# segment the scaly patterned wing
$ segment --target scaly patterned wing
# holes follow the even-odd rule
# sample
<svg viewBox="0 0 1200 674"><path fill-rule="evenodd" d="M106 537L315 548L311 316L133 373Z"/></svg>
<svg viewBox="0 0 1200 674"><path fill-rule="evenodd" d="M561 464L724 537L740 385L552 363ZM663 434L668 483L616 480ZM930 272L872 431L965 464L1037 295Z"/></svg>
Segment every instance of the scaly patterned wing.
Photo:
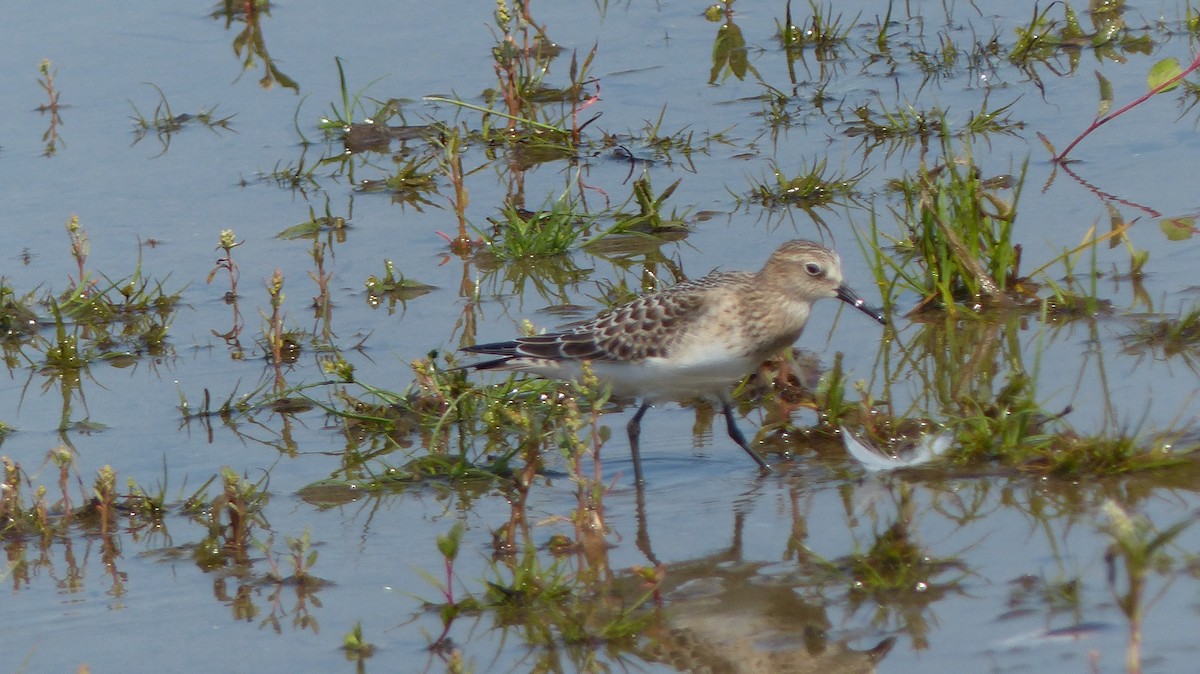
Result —
<svg viewBox="0 0 1200 674"><path fill-rule="evenodd" d="M727 283L743 274L712 274L697 280L682 283L660 292L642 296L628 303L604 312L596 318L577 325L565 331L516 339L512 356L556 360L637 361L647 358L665 356L685 332L686 325L702 311L704 292L715 284ZM498 351L483 351L500 355Z"/></svg>

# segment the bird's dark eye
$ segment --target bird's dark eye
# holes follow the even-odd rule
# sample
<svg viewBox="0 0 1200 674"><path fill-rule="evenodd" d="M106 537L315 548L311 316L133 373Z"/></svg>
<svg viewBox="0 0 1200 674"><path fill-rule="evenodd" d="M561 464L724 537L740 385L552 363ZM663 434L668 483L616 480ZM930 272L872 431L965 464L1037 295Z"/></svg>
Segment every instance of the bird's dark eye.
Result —
<svg viewBox="0 0 1200 674"><path fill-rule="evenodd" d="M805 269L807 273L813 276L821 276L823 273L823 269L819 264L810 262L805 265Z"/></svg>

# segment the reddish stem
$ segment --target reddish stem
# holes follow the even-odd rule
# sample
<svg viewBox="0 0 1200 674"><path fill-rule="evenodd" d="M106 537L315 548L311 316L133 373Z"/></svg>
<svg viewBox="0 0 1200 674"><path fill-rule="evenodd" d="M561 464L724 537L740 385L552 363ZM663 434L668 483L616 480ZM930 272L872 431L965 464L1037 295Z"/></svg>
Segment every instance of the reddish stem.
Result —
<svg viewBox="0 0 1200 674"><path fill-rule="evenodd" d="M1101 126L1163 91L1171 87L1195 70L1200 67L1200 53L1198 53L1192 63L1178 75L1162 83L1134 101L1114 112L1101 118L1096 119L1084 132L1068 145L1066 149L1051 160L1056 163L1063 163L1066 157L1077 144Z"/></svg>

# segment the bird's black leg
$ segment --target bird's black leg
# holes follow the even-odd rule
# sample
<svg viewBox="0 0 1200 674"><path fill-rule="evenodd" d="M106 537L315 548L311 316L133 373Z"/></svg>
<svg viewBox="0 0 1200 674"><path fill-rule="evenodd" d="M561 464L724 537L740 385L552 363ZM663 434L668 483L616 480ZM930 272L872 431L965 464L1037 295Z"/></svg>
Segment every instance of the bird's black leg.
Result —
<svg viewBox="0 0 1200 674"><path fill-rule="evenodd" d="M723 402L723 413L727 422L727 428L729 436L756 462L763 471L770 472L771 468L769 465L760 455L750 448L744 436L736 424L734 414L731 403L727 402Z"/></svg>
<svg viewBox="0 0 1200 674"><path fill-rule="evenodd" d="M643 403L635 414L628 423L627 430L629 438L634 469L635 484L639 486L644 485L640 461L640 450L639 443L641 419L646 413L650 407L650 403Z"/></svg>

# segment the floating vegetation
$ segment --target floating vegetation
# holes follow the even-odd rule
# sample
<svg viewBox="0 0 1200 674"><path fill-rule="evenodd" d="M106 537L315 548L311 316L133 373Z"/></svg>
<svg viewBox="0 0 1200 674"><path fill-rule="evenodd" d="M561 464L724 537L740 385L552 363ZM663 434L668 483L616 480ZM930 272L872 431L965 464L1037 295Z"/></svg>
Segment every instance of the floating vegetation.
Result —
<svg viewBox="0 0 1200 674"><path fill-rule="evenodd" d="M402 274L397 274L394 263L389 259L384 259L384 274L379 277L373 275L369 276L365 283L368 294L368 302L372 307L377 306L386 299L391 307L396 301L403 302L428 293L436 288L414 280L405 278Z"/></svg>
<svg viewBox="0 0 1200 674"><path fill-rule="evenodd" d="M198 125L204 127L215 133L232 130L231 121L235 115L220 117L216 115L216 105L209 109L202 109L195 114L187 113L174 114L162 88L152 84L148 84L158 93L159 99L150 118L144 115L131 100L129 103L134 112L131 118L135 128L133 145L138 143L151 132L161 145L162 149L158 156L165 154L169 149L172 137L189 125Z"/></svg>
<svg viewBox="0 0 1200 674"><path fill-rule="evenodd" d="M776 38L785 49L800 51L811 47L819 61L829 60L838 58L838 49L849 46L851 30L858 22L858 16L847 21L841 13L834 15L834 7L832 3L824 7L819 6L816 0L809 0L811 15L800 27L793 23L791 0L785 4L785 16L782 22L776 21L777 31Z"/></svg>
<svg viewBox="0 0 1200 674"><path fill-rule="evenodd" d="M626 213L618 211L615 216L616 221L613 227L598 236L607 236L616 234L662 236L686 230L682 217L673 210L669 215L664 215L663 208L666 201L675 191L681 181L677 181L663 190L661 194L655 195L648 175L644 175L634 181L630 201L637 204L638 213ZM590 239L589 243L595 243L599 237Z"/></svg>
<svg viewBox="0 0 1200 674"><path fill-rule="evenodd" d="M986 97L979 110L970 114L960 131L948 128L945 112L937 109L919 110L910 105L889 110L883 107L877 112L865 105L853 109L854 119L844 123L844 133L850 137L861 137L865 156L878 147L886 147L889 155L898 149L907 150L913 147L920 147L922 154L930 149L932 139L950 135L960 136L983 135L998 133L1012 134L1024 126L1022 122L1012 120L1009 115L1013 103L993 109L988 109Z"/></svg>
<svg viewBox="0 0 1200 674"><path fill-rule="evenodd" d="M819 160L813 160L812 165L791 178L787 177L777 166L773 166L773 179L765 179L757 183L751 190L751 198L769 208L793 206L809 212L819 208L827 208L853 199L856 195L855 187L867 172L852 175L827 171L827 159L823 158Z"/></svg>
<svg viewBox="0 0 1200 674"><path fill-rule="evenodd" d="M1200 307L1194 307L1175 318L1147 319L1137 322L1135 329L1121 337L1125 352L1135 354L1151 354L1156 358L1168 359L1177 358L1181 360L1190 368L1194 370L1200 365Z"/></svg>

